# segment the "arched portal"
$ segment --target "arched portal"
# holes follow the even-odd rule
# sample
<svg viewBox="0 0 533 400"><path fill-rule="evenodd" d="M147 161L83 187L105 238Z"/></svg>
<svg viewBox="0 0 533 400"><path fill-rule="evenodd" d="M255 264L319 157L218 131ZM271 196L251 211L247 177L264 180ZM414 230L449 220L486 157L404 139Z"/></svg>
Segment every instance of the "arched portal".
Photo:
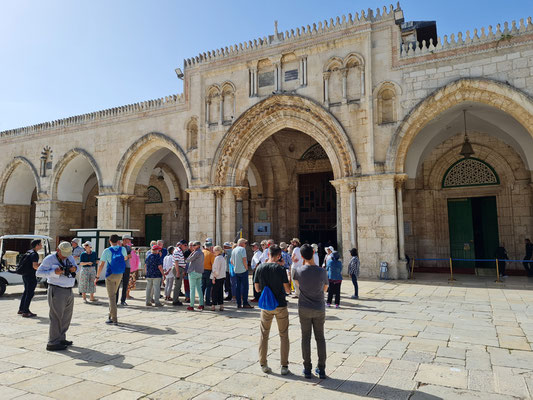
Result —
<svg viewBox="0 0 533 400"><path fill-rule="evenodd" d="M3 173L0 178L0 227L2 227L1 234L20 234L33 233L35 225L34 219L35 213L35 204L38 199L40 191L40 181L36 170L32 163L23 157L15 157L13 161L9 164Z"/></svg>
<svg viewBox="0 0 533 400"><path fill-rule="evenodd" d="M139 244L147 244L152 240L162 239L167 243L174 243L188 236L188 196L186 191L193 176L187 159L181 147L170 138L160 133L151 133L143 137L130 146L120 161L115 181L115 191L128 198L126 216L127 221L125 225L133 229L138 229L137 238ZM156 196L161 200L155 201Z"/></svg>
<svg viewBox="0 0 533 400"><path fill-rule="evenodd" d="M60 216L53 225L56 225L51 233L56 235L63 239L72 237L73 233L69 229L92 228L97 228L97 197L100 191L101 183L101 173L98 165L91 154L80 148L76 148L67 152L57 163L54 168L51 181L51 196L53 207Z"/></svg>
<svg viewBox="0 0 533 400"><path fill-rule="evenodd" d="M226 134L216 153L212 171L212 181L219 185L230 186L243 184L250 160L262 142L275 133L285 129L303 132L321 145L331 161L332 169L335 179L352 176L358 167L354 151L347 136L339 122L325 109L310 99L294 95L273 95L252 107L238 118Z"/></svg>
<svg viewBox="0 0 533 400"><path fill-rule="evenodd" d="M405 252L411 257L423 258L493 259L499 246L504 246L512 259L522 257L524 239L532 234L533 218L531 181L533 166L533 137L531 129L533 118L533 102L527 96L505 84L487 80L464 79L453 83L437 91L417 106L404 120L391 144L388 161L391 169L405 174L407 181L403 190L403 203L398 208L404 219L404 226L398 227L405 232ZM495 264L488 262L459 262L454 262L455 268L464 272L495 275ZM466 110L466 130L475 152L472 159L466 161L460 154L465 128L462 110ZM450 270L447 263L423 261L419 265L430 270Z"/></svg>
<svg viewBox="0 0 533 400"><path fill-rule="evenodd" d="M310 242L341 243L343 230L337 228L340 224L340 197L330 181L351 177L357 169L357 161L351 144L340 123L325 109L313 101L297 95L273 95L252 107L239 117L226 134L217 150L212 170L212 180L219 188L238 188L235 231L239 229L239 222L242 221L244 232L251 240L272 237L277 240L290 240L294 235ZM226 232L226 238L232 239L230 232ZM242 195L242 187L247 193ZM308 158L303 157L308 152ZM314 213L316 218L310 216Z"/></svg>

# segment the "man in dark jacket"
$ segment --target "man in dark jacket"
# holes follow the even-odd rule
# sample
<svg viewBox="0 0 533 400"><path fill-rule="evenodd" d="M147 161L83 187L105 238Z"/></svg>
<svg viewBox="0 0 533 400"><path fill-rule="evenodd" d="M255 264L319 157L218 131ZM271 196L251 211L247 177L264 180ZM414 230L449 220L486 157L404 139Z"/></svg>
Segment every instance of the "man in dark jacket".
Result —
<svg viewBox="0 0 533 400"><path fill-rule="evenodd" d="M23 317L27 318L36 316L36 314L32 313L29 308L32 299L34 295L35 289L37 284L36 271L39 265L39 258L38 251L42 249L42 242L39 238L31 242L31 249L23 256L31 258L26 261L29 265L31 261L31 267L23 273L22 277L24 284L24 291L21 300L18 312Z"/></svg>
<svg viewBox="0 0 533 400"><path fill-rule="evenodd" d="M533 263L527 261L532 259L533 257L533 243L529 240L531 239L525 239L525 249L526 255L525 253L523 265L527 273L528 278L533 276Z"/></svg>

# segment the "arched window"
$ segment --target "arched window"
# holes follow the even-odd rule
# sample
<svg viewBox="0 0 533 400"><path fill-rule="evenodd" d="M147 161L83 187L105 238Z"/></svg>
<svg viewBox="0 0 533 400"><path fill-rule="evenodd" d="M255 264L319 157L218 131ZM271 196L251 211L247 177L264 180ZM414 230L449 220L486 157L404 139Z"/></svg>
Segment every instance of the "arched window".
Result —
<svg viewBox="0 0 533 400"><path fill-rule="evenodd" d="M153 186L148 186L147 191L146 197L147 197L146 203L149 204L158 203L162 203L163 201L161 193L157 188Z"/></svg>
<svg viewBox="0 0 533 400"><path fill-rule="evenodd" d="M488 163L476 158L466 158L456 162L445 172L442 183L443 188L461 187L470 186L475 186L498 185L500 182L499 178L494 169Z"/></svg>
<svg viewBox="0 0 533 400"><path fill-rule="evenodd" d="M396 95L393 88L386 86L378 93L378 124L384 124L391 123L396 121L395 114L395 105Z"/></svg>
<svg viewBox="0 0 533 400"><path fill-rule="evenodd" d="M187 147L189 150L198 148L198 127L197 123L196 118L192 118L190 122L188 123L187 128Z"/></svg>

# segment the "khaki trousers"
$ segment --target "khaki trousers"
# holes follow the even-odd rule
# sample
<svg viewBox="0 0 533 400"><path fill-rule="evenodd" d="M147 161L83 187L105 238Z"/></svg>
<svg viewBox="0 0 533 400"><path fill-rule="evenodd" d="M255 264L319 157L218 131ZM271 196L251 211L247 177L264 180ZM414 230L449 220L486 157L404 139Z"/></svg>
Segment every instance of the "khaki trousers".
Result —
<svg viewBox="0 0 533 400"><path fill-rule="evenodd" d="M289 327L289 318L288 307L277 307L274 311L262 310L261 313L261 323L260 327L261 333L259 347L259 361L262 366L267 364L268 342L272 321L275 316L278 327L280 338L280 356L281 366L288 366L289 347L290 348L288 329Z"/></svg>
<svg viewBox="0 0 533 400"><path fill-rule="evenodd" d="M116 297L123 275L124 274L110 274L106 279L106 287L108 295L109 301L109 318L114 322L118 322Z"/></svg>

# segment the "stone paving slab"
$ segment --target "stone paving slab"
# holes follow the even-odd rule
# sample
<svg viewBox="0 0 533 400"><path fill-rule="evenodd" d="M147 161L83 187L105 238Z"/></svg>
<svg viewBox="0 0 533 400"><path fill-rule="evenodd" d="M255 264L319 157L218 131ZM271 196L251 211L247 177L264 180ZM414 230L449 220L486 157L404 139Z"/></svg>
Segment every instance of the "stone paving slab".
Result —
<svg viewBox="0 0 533 400"><path fill-rule="evenodd" d="M168 304L161 308L144 307L144 292L135 290L128 307L119 307L119 326L106 326L107 306L104 287L97 288L98 304L85 304L76 295L73 321L67 337L75 343L67 352L51 353L45 350L48 328L48 309L45 292L39 288L31 308L39 317L25 320L16 314L21 287L11 286L0 301L0 399L34 400L47 399L105 399L109 400L166 399L226 400L233 399L347 399L370 398L397 399L532 399L533 381L533 281L511 277L504 285L462 276L452 285L438 276L432 280L421 277L414 281L360 281L360 300L350 300L351 282L343 281L341 309L327 309L325 332L328 352L327 368L328 380L303 379L301 362L300 330L295 299L289 301L290 375L280 376L278 328L273 324L269 346L269 365L274 369L271 375L263 374L258 365L259 310L237 310L234 303L227 303L225 312L187 312L184 307L174 307ZM313 359L316 363L316 344L312 340Z"/></svg>

